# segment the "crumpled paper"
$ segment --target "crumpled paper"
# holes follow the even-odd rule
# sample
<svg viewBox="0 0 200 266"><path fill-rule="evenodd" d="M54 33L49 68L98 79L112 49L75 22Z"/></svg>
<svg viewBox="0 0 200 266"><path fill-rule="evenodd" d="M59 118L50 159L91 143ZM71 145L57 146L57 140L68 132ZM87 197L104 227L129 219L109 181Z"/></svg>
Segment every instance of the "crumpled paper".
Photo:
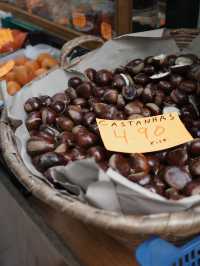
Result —
<svg viewBox="0 0 200 266"><path fill-rule="evenodd" d="M135 58L143 58L149 55L157 55L162 53L169 54L179 53L179 49L171 38L162 38L163 30L158 30L144 33L125 35L107 42L100 48L82 57L80 63L71 70L66 72L61 69L56 69L50 72L44 77L29 84L13 97L8 95L5 87L5 83L1 83L1 88L6 104L8 117L12 120L22 120L22 125L15 130L18 146L18 150L26 166L31 173L47 182L46 178L34 168L26 151L26 142L29 138L29 134L24 123L26 115L23 108L24 103L28 98L41 95L51 95L66 90L68 79L74 75L74 71L82 71L89 67L93 67L97 69L105 68L112 69L121 65L125 65L129 61ZM182 199L178 201L170 201L128 180L110 168L106 173L100 170L92 158L71 163L66 166L53 167L51 170L56 181L60 187L59 191L61 196L70 195L80 200L88 203L99 208L118 212L126 214L143 214L169 212L181 211L200 204L200 196L194 196ZM200 55L200 51L196 47L195 40L190 51ZM75 72L78 75L82 75Z"/></svg>

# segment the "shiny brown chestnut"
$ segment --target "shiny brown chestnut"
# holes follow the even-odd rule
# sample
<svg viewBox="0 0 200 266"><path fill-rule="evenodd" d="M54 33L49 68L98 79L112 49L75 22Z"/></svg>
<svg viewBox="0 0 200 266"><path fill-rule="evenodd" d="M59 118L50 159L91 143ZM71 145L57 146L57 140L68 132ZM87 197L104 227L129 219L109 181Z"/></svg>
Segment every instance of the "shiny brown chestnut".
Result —
<svg viewBox="0 0 200 266"><path fill-rule="evenodd" d="M71 87L75 89L79 86L82 82L81 78L77 77L73 77L69 79L68 82L68 87Z"/></svg>
<svg viewBox="0 0 200 266"><path fill-rule="evenodd" d="M96 116L94 112L88 112L84 114L83 117L83 124L87 126L89 126L95 122Z"/></svg>
<svg viewBox="0 0 200 266"><path fill-rule="evenodd" d="M68 146L71 147L75 146L75 141L73 133L68 131L65 131L63 132L59 135L58 135L56 139L57 139L57 143L67 143Z"/></svg>
<svg viewBox="0 0 200 266"><path fill-rule="evenodd" d="M57 117L56 120L56 125L58 129L58 130L63 131L72 131L73 127L74 127L74 123L71 119L64 116L59 116L61 117Z"/></svg>
<svg viewBox="0 0 200 266"><path fill-rule="evenodd" d="M113 80L112 87L118 90L121 90L123 86L126 86L127 85L123 75L119 74L115 74L113 78Z"/></svg>
<svg viewBox="0 0 200 266"><path fill-rule="evenodd" d="M78 105L82 107L87 107L88 102L87 101L86 99L82 98L77 98L73 100L72 104L74 105Z"/></svg>
<svg viewBox="0 0 200 266"><path fill-rule="evenodd" d="M186 93L191 93L195 92L196 88L197 88L196 83L190 80L185 80L181 82L179 86L180 87L178 88Z"/></svg>
<svg viewBox="0 0 200 266"><path fill-rule="evenodd" d="M53 96L52 99L54 103L57 102L62 102L66 104L67 106L70 102L70 98L68 94L67 96L67 94L63 92L64 93L58 93Z"/></svg>
<svg viewBox="0 0 200 266"><path fill-rule="evenodd" d="M118 97L118 93L117 91L112 89L108 89L108 91L107 89L103 95L103 99L106 103L115 104L117 103Z"/></svg>
<svg viewBox="0 0 200 266"><path fill-rule="evenodd" d="M76 123L81 123L82 121L82 115L83 117L81 107L78 105L70 105L68 108L68 114L72 120Z"/></svg>
<svg viewBox="0 0 200 266"><path fill-rule="evenodd" d="M106 151L103 147L99 146L93 146L95 147L91 147L88 151L88 154L93 157L94 157L96 162L105 161L107 156L106 155Z"/></svg>
<svg viewBox="0 0 200 266"><path fill-rule="evenodd" d="M142 71L144 68L144 61L141 59L135 59L131 61L126 65L125 69L129 72L128 73L131 75L135 75Z"/></svg>
<svg viewBox="0 0 200 266"><path fill-rule="evenodd" d="M65 112L66 108L66 104L64 102L60 101L55 101L57 102L53 102L50 107L52 107L50 108L56 112L61 114Z"/></svg>
<svg viewBox="0 0 200 266"><path fill-rule="evenodd" d="M28 113L39 110L40 109L42 105L41 100L37 97L33 97L31 98L30 98L25 102L24 106L24 110Z"/></svg>
<svg viewBox="0 0 200 266"><path fill-rule="evenodd" d="M129 101L133 100L136 96L137 92L136 87L134 85L130 85L128 86L124 86L122 89L122 96L123 96L125 100Z"/></svg>
<svg viewBox="0 0 200 266"><path fill-rule="evenodd" d="M93 92L93 87L92 83L86 81L84 82L83 82L78 86L76 88L77 95L81 98L88 99L92 96Z"/></svg>
<svg viewBox="0 0 200 266"><path fill-rule="evenodd" d="M52 103L53 101L51 97L50 96L42 95L44 96L40 96L39 98L43 107L49 107Z"/></svg>
<svg viewBox="0 0 200 266"><path fill-rule="evenodd" d="M71 87L69 88L66 90L65 89L65 94L68 96L71 101L77 98L78 97L75 89Z"/></svg>
<svg viewBox="0 0 200 266"><path fill-rule="evenodd" d="M114 154L110 157L109 162L109 166L115 170L117 171L124 176L128 176L130 173L131 169L130 164L127 158L124 158L126 157L120 154Z"/></svg>
<svg viewBox="0 0 200 266"><path fill-rule="evenodd" d="M196 157L198 158L191 159L189 165L191 174L193 175L191 176L200 176L200 157Z"/></svg>
<svg viewBox="0 0 200 266"><path fill-rule="evenodd" d="M40 155L37 161L37 166L36 166L40 171L45 172L48 168L57 166L62 165L66 165L68 162L63 155L55 153L56 152L50 152Z"/></svg>
<svg viewBox="0 0 200 266"><path fill-rule="evenodd" d="M41 112L37 111L29 113L27 118L26 119L26 126L29 131L34 130L40 129L39 128L42 123Z"/></svg>
<svg viewBox="0 0 200 266"><path fill-rule="evenodd" d="M189 148L190 154L193 156L200 156L200 139L196 139L190 143Z"/></svg>
<svg viewBox="0 0 200 266"><path fill-rule="evenodd" d="M104 69L97 71L96 76L96 83L101 86L106 86L111 84L113 80L113 76L112 72L109 71L105 69Z"/></svg>
<svg viewBox="0 0 200 266"><path fill-rule="evenodd" d="M41 111L42 123L45 124L51 125L55 124L56 118L58 116L56 112L52 109L48 107L45 107L41 109Z"/></svg>
<svg viewBox="0 0 200 266"><path fill-rule="evenodd" d="M55 146L54 142L40 137L33 136L28 140L26 145L27 151L27 152L30 156L34 156L39 155L44 153L49 152L54 150Z"/></svg>
<svg viewBox="0 0 200 266"><path fill-rule="evenodd" d="M133 102L128 103L125 107L124 109L125 113L129 116L133 114L141 114L142 112L142 108L139 106L133 101Z"/></svg>
<svg viewBox="0 0 200 266"><path fill-rule="evenodd" d="M89 68L85 70L85 75L87 76L90 81L95 82L96 78L97 71L96 70L92 68Z"/></svg>
<svg viewBox="0 0 200 266"><path fill-rule="evenodd" d="M167 152L166 157L166 161L169 165L176 166L183 166L187 164L189 157L188 159L188 154L186 149L181 147L179 148L173 149Z"/></svg>
<svg viewBox="0 0 200 266"><path fill-rule="evenodd" d="M95 145L97 142L97 137L94 133L87 131L85 132L76 134L75 136L75 140L78 146L85 148L88 148Z"/></svg>

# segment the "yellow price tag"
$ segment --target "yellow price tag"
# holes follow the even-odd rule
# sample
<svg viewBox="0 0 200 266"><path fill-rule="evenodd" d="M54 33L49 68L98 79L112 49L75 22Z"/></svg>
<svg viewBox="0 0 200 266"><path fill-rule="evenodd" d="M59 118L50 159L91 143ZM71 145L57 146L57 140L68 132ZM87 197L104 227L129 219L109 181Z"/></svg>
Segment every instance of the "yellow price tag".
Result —
<svg viewBox="0 0 200 266"><path fill-rule="evenodd" d="M14 41L12 33L13 32L9 29L0 29L0 48L4 46L6 44Z"/></svg>
<svg viewBox="0 0 200 266"><path fill-rule="evenodd" d="M192 140L193 138L187 130L184 125L181 121L177 113L168 113L162 115L142 118L138 119L130 120L111 120L97 119L97 122L104 145L107 150L118 152L129 153L141 153L157 151L167 149L187 142Z"/></svg>

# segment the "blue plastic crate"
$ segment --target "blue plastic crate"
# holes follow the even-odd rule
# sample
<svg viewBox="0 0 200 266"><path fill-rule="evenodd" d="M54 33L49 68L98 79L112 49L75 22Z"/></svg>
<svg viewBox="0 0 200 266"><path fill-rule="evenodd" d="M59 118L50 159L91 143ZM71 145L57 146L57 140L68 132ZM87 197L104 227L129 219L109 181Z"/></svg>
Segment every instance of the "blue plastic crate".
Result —
<svg viewBox="0 0 200 266"><path fill-rule="evenodd" d="M194 239L181 247L177 247L170 243L166 241L156 237L146 241L137 248L136 253L136 257L138 262L140 266L200 266L200 235Z"/></svg>

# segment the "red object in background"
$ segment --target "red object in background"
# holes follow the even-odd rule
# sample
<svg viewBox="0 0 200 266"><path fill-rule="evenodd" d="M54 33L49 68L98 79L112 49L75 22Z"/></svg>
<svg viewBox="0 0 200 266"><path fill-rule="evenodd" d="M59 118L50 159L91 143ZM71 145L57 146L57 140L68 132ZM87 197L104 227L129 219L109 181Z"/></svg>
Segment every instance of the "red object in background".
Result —
<svg viewBox="0 0 200 266"><path fill-rule="evenodd" d="M0 53L3 53L12 52L18 49L20 49L23 45L27 37L27 33L23 32L19 30L12 30L13 40L14 38L13 42L10 42L4 45L0 48Z"/></svg>

